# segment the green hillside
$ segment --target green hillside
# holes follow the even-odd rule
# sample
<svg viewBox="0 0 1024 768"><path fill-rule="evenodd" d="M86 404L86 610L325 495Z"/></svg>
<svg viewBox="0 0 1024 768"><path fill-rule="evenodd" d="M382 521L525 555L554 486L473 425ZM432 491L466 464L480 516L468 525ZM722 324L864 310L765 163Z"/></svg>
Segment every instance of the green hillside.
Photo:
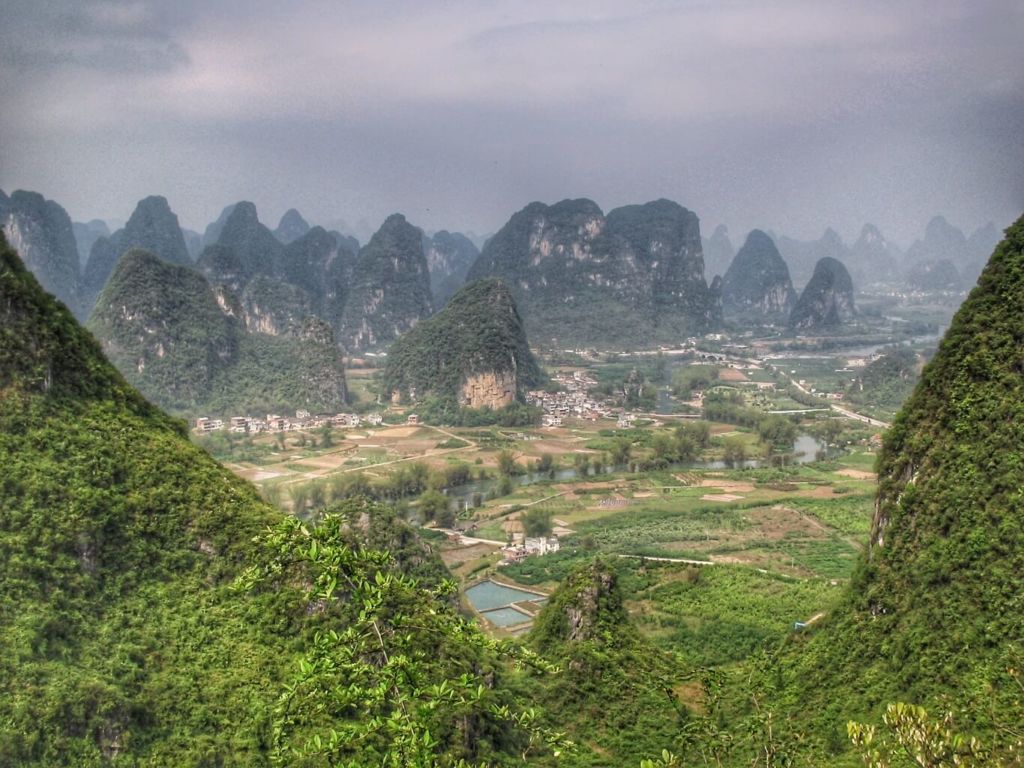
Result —
<svg viewBox="0 0 1024 768"><path fill-rule="evenodd" d="M869 546L852 582L845 605L810 636L793 639L787 704L796 721L828 737L844 731L850 717L878 718L887 703L898 700L923 705L937 713L955 713L956 724L1006 753L1020 736L1019 723L1024 722L1024 703L1018 670L1024 637L1022 577L1024 566L1024 316L1024 218L1009 228L972 293L961 307L913 393L887 433L878 465L879 490Z"/></svg>
<svg viewBox="0 0 1024 768"><path fill-rule="evenodd" d="M521 402L526 391L542 382L542 373L529 347L523 326L510 291L500 280L478 280L460 289L440 312L419 324L394 342L389 352L383 383L385 392L395 392L408 401L414 393L417 399L434 398L442 402L448 411L464 404L463 385L469 376L488 374L508 378L515 401Z"/></svg>
<svg viewBox="0 0 1024 768"><path fill-rule="evenodd" d="M96 341L31 276L14 253L0 242L0 612L0 764L26 766L455 765L460 758L500 765L544 742L544 734L517 715L501 685L497 649L453 612L440 562L391 511L357 499L328 512L314 529L269 509L249 486L187 441L183 425L147 403L104 358Z"/></svg>

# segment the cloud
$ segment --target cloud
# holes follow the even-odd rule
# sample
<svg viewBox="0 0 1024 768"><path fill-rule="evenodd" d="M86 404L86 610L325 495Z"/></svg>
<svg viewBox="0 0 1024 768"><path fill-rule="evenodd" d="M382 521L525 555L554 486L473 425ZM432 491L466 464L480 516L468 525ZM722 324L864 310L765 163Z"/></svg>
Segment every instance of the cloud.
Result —
<svg viewBox="0 0 1024 768"><path fill-rule="evenodd" d="M866 2L718 0L571 0L561 3L520 0L242 2L14 2L0 35L0 186L35 185L87 215L125 215L143 194L181 190L179 214L199 228L226 203L245 196L263 202L267 219L298 203L311 217L378 218L401 208L426 227L493 229L530 199L590 195L606 206L663 196L675 197L713 222L728 220L735 232L754 224L810 236L831 224L854 234L868 217L907 240L939 206L972 217L1005 217L1021 206L1019 126L1023 117L1024 70L1019 55L1024 8L1013 0Z"/></svg>

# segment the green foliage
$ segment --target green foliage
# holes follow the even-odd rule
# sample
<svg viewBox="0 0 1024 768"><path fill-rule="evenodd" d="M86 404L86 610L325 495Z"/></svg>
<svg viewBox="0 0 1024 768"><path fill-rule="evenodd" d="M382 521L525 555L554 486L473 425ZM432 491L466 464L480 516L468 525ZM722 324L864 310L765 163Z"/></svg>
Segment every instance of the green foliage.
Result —
<svg viewBox="0 0 1024 768"><path fill-rule="evenodd" d="M705 390L717 383L720 369L714 366L696 365L691 365L677 368L672 375L672 392L675 397L683 400L691 398L694 392L698 390Z"/></svg>
<svg viewBox="0 0 1024 768"><path fill-rule="evenodd" d="M295 337L286 338L246 332L239 320L224 313L204 277L190 268L170 264L145 251L130 251L119 263L97 302L88 326L104 341L106 351L128 380L159 405L181 412L196 413L266 412L302 408L318 412L335 412L345 404L347 395L341 353L332 342L330 332L315 321L307 322Z"/></svg>
<svg viewBox="0 0 1024 768"><path fill-rule="evenodd" d="M1020 354L1024 317L1017 309L1024 304L1024 222L1010 226L975 288L958 312L913 393L887 433L878 463L879 488L869 546L856 572L843 610L799 645L790 663L791 693L814 728L831 731L852 718L878 720L887 701L902 700L957 713L959 727L984 739L994 754L1006 755L1008 736L998 722L1024 722L1024 706L1018 684L1006 679L1005 670L1020 667L1008 658L1007 644L1024 636L1024 619L1019 607L1019 574L1024 573L1024 464L1019 446L1024 445L1024 385Z"/></svg>
<svg viewBox="0 0 1024 768"><path fill-rule="evenodd" d="M883 718L884 733L879 737L876 727L850 721L848 725L850 740L861 753L862 760L867 768L895 768L902 765L911 768L997 768L1002 762L989 756L986 750L978 740L956 732L952 726L953 717L949 713L939 721L933 720L923 708L899 702L889 705Z"/></svg>
<svg viewBox="0 0 1024 768"><path fill-rule="evenodd" d="M894 412L899 409L913 391L917 378L917 355L913 350L905 346L884 349L882 356L870 363L847 389L846 398L852 403L878 407Z"/></svg>
<svg viewBox="0 0 1024 768"><path fill-rule="evenodd" d="M456 585L449 581L426 585L403 574L389 554L353 545L349 526L363 514L382 514L358 501L326 514L316 528L309 529L293 519L285 519L261 538L261 563L248 569L238 581L240 589L277 589L295 578L309 584L305 596L318 614L320 626L278 698L271 718L272 762L281 765L332 765L431 766L487 762L509 751L526 754L566 747L562 736L538 725L532 711L518 711L498 684L502 673L498 657L505 656L547 670L539 659L515 646L490 641L448 605Z"/></svg>
<svg viewBox="0 0 1024 768"><path fill-rule="evenodd" d="M298 632L302 617L290 590L238 600L226 587L251 551L251 538L275 516L248 484L238 480L185 438L182 425L145 403L103 358L95 341L50 297L45 295L8 249L0 250L0 464L0 689L0 762L14 765L103 765L114 755L155 765L264 763L267 708L260 691L278 677L281 663L293 650L283 628Z"/></svg>
<svg viewBox="0 0 1024 768"><path fill-rule="evenodd" d="M490 239L468 274L469 281L493 276L504 280L514 292L532 341L558 347L580 344L596 344L648 348L653 341L676 341L706 329L715 321L713 300L698 261L700 228L695 215L667 199L619 208L604 216L593 200L565 200L550 206L535 202L513 215L506 225ZM537 244L538 232L545 244Z"/></svg>
<svg viewBox="0 0 1024 768"><path fill-rule="evenodd" d="M406 399L414 392L417 399L432 395L450 408L459 401L462 386L467 378L481 374L511 375L514 379L517 399L521 400L526 391L542 384L543 376L529 348L512 295L501 281L487 280L473 282L459 290L442 310L398 339L389 350L388 361L382 380L384 392L400 392Z"/></svg>
<svg viewBox="0 0 1024 768"><path fill-rule="evenodd" d="M579 749L559 761L564 766L586 766L635 764L645 756L659 752L663 745L675 743L685 712L672 690L682 676L672 659L646 643L629 622L613 568L597 559L579 564L546 603L528 638L529 645L560 664L561 674L533 681L531 688L553 721L566 730Z"/></svg>
<svg viewBox="0 0 1024 768"><path fill-rule="evenodd" d="M426 259L423 252L422 231L407 222L402 214L391 214L361 250L353 271L352 284L343 310L341 338L347 349L361 349L389 343L398 335L411 329L431 312L430 279Z"/></svg>
<svg viewBox="0 0 1024 768"><path fill-rule="evenodd" d="M553 525L552 521L553 515L552 511L541 506L532 506L521 514L520 519L523 525L524 532L527 537L546 537L551 535L553 529Z"/></svg>

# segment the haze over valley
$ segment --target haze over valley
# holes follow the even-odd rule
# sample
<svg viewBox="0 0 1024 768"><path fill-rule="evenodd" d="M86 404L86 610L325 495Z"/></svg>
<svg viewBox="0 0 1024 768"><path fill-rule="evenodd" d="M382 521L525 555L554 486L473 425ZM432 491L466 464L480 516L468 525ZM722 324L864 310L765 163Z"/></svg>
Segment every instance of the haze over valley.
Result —
<svg viewBox="0 0 1024 768"><path fill-rule="evenodd" d="M1024 500L1024 86L1024 10L1017 3L620 3L152 3L13 3L0 26L0 704L2 766L624 766L1009 768L1024 760Z"/></svg>

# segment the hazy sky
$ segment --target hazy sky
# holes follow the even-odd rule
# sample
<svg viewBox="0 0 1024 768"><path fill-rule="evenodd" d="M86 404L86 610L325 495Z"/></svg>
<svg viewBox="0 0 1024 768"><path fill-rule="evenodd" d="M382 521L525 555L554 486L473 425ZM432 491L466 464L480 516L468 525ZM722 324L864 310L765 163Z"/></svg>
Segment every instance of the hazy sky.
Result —
<svg viewBox="0 0 1024 768"><path fill-rule="evenodd" d="M147 194L165 194L185 226L200 230L229 202L252 199L270 227L292 205L313 222L365 219L375 227L396 210L420 226L490 232L530 201L590 196L605 209L667 196L698 212L705 234L724 221L737 241L754 225L808 238L832 224L849 241L867 220L906 245L935 213L968 231L990 219L1004 227L1024 211L1024 4L1019 0L832 2L817 0L648 0L498 0L314 2L188 0L123 2L5 0L0 28L0 189L34 188L64 205L75 220L128 217L136 201Z"/></svg>

